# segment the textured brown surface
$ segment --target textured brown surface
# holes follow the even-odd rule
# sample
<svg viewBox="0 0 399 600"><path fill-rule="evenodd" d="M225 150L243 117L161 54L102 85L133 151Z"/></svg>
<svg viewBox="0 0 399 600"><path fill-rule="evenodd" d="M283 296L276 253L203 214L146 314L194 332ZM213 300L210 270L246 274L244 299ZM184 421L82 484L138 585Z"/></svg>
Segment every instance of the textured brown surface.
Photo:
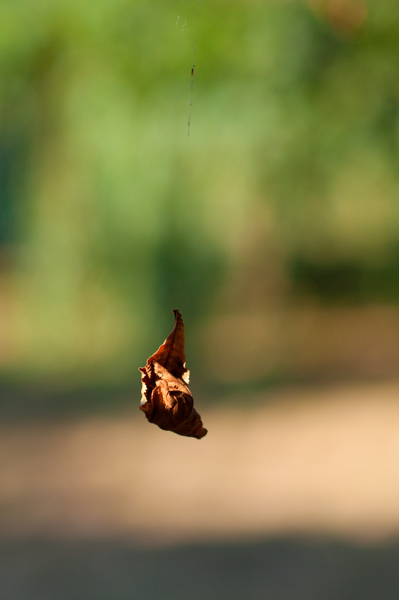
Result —
<svg viewBox="0 0 399 600"><path fill-rule="evenodd" d="M142 399L139 407L145 414L149 422L157 425L162 429L170 431L180 435L200 439L206 435L207 431L203 426L200 416L194 408L192 395L188 387L189 379L189 372L185 365L184 336L184 325L181 315L178 310L174 310L175 318L175 326L171 333L154 355L150 356L145 367L139 369L142 374Z"/></svg>
<svg viewBox="0 0 399 600"><path fill-rule="evenodd" d="M161 365L175 377L189 383L189 372L185 365L185 354L184 345L185 341L184 330L184 325L182 317L179 311L175 309L174 311L175 319L175 325L171 333L157 351L147 361L147 367L153 361L157 362Z"/></svg>

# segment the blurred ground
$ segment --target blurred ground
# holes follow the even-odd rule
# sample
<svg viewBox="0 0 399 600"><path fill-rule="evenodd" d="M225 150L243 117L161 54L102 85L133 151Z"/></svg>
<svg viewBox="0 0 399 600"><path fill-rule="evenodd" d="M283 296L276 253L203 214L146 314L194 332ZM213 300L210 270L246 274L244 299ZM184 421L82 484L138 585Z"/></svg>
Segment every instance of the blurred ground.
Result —
<svg viewBox="0 0 399 600"><path fill-rule="evenodd" d="M316 600L397 599L399 580L399 402L399 381L314 388L286 388L247 397L244 405L238 397L226 405L198 406L210 434L201 441L179 437L150 425L134 406L126 414L79 417L65 421L2 425L0 440L1 509L0 514L0 576L3 600L75 600L229 599Z"/></svg>
<svg viewBox="0 0 399 600"><path fill-rule="evenodd" d="M379 540L399 534L399 382L303 389L287 388L256 395L215 407L197 406L210 433L201 441L180 437L150 425L135 407L124 415L93 416L56 423L33 423L3 426L0 438L0 460L1 494L0 531L4 536L21 537L42 535L72 538L114 537L125 536L148 543L229 539L241 536L321 534L366 541Z"/></svg>
<svg viewBox="0 0 399 600"><path fill-rule="evenodd" d="M255 542L235 541L229 544L195 544L162 548L144 549L124 539L88 541L26 541L0 546L0 572L3 600L165 600L397 600L399 580L398 574L399 544L369 547L322 539L284 538Z"/></svg>

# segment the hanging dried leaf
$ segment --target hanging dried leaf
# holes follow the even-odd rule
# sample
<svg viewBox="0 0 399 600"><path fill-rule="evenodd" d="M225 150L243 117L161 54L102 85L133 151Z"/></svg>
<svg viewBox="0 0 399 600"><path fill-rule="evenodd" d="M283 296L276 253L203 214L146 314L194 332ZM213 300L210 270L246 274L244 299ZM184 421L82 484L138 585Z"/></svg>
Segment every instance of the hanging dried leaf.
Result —
<svg viewBox="0 0 399 600"><path fill-rule="evenodd" d="M200 416L194 408L192 395L188 387L189 379L189 371L185 365L184 338L184 325L181 315L178 310L174 310L175 318L175 324L174 329L157 351L148 359L145 367L139 369L142 374L142 396L140 408L145 414L149 422L154 423L164 430L169 430L181 435L200 439L206 435L207 431L203 426Z"/></svg>

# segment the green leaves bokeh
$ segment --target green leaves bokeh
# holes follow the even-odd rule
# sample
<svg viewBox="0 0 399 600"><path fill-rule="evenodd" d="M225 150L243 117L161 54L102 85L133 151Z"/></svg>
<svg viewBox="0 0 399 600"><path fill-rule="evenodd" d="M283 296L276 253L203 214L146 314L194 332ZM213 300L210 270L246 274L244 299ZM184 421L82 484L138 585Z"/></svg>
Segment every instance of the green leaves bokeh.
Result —
<svg viewBox="0 0 399 600"><path fill-rule="evenodd" d="M190 138L187 133L197 2L99 0L95 2L3 0L0 6L0 240L3 250L3 280L11 281L13 312L13 355L5 367L33 374L125 380L169 332L173 308L179 308L193 334L190 349L194 361L202 362L198 334L209 316L231 311L266 310L271 298L295 298L305 293L325 302L399 301L398 151L399 61L399 1L369 0L366 21L352 31L340 30L314 2L200 2Z"/></svg>

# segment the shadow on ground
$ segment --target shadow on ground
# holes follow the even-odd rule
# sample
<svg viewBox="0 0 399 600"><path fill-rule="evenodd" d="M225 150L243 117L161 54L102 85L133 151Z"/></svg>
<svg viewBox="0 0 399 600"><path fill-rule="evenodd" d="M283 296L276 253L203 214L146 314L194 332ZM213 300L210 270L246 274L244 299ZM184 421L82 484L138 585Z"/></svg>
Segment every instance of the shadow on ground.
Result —
<svg viewBox="0 0 399 600"><path fill-rule="evenodd" d="M1 596L3 600L125 600L330 600L397 600L399 596L399 543L364 547L328 540L291 538L264 541L189 545L151 549L140 547L128 541L52 541L39 540L2 542L0 546L0 566Z"/></svg>

